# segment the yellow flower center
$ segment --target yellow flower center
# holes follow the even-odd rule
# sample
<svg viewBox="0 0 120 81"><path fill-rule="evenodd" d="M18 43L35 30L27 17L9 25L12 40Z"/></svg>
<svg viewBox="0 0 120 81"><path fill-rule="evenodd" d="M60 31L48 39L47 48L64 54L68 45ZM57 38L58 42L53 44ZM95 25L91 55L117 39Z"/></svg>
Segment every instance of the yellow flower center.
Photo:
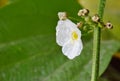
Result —
<svg viewBox="0 0 120 81"><path fill-rule="evenodd" d="M78 35L74 30L72 33L72 38L73 40L77 40L78 39Z"/></svg>

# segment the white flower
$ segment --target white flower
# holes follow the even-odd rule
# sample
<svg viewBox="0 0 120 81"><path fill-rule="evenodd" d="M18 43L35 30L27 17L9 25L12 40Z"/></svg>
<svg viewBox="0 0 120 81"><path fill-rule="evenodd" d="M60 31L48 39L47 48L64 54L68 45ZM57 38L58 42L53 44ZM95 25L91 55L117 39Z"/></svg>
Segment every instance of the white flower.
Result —
<svg viewBox="0 0 120 81"><path fill-rule="evenodd" d="M79 55L80 55L81 52L83 48L83 45L81 39L81 33L79 29L78 29L76 24L75 24L71 21L68 19L64 20L59 20L56 28L56 41L58 45L62 46L62 50L63 54L69 58L70 59L72 59Z"/></svg>

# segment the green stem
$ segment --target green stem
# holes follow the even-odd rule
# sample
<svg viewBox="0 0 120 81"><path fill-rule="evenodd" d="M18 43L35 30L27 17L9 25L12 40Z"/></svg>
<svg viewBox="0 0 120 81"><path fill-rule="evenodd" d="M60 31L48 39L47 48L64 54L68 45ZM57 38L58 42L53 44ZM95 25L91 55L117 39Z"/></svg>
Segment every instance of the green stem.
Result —
<svg viewBox="0 0 120 81"><path fill-rule="evenodd" d="M100 41L101 35L100 37L101 33L101 28L97 26L95 28L94 26L93 40L93 58L92 71L91 81L97 81L99 76L99 66L100 52ZM100 0L99 8L98 13L99 16L102 21L104 11L105 5L106 0Z"/></svg>
<svg viewBox="0 0 120 81"><path fill-rule="evenodd" d="M99 27L95 27L94 29L93 38L93 59L92 70L92 74L91 81L97 81L99 74L99 64L100 50L100 37L101 29Z"/></svg>

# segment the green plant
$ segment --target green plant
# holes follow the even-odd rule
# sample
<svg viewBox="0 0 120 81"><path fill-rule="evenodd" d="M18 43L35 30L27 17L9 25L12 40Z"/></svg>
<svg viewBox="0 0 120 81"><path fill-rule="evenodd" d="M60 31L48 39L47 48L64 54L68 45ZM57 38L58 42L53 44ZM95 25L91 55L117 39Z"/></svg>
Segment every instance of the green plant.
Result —
<svg viewBox="0 0 120 81"><path fill-rule="evenodd" d="M10 4L5 5L0 8L0 81L89 81L91 77L92 54L92 47L91 36L90 36L83 38L88 41L84 41L84 47L83 51L80 56L71 61L64 57L61 52L60 47L58 47L55 41L55 28L57 19L57 15L56 15L58 11L64 11L68 12L70 16L75 17L78 10L82 8L75 0L64 0L66 1L58 0L57 1L51 0L52 1L46 0L10 0ZM115 40L109 40L107 41L102 41L101 44L101 54L100 61L99 76L103 73L110 61L113 54L117 51L120 46L119 41Z"/></svg>

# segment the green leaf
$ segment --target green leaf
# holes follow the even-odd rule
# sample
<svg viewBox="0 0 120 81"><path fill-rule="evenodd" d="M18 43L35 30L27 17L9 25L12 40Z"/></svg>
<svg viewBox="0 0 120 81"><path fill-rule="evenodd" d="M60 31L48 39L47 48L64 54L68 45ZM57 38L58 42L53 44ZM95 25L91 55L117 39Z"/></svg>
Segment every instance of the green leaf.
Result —
<svg viewBox="0 0 120 81"><path fill-rule="evenodd" d="M78 10L82 7L76 2L78 1L70 0L63 1L59 0L55 1L54 0L48 1L50 0L45 1L47 0L9 0L7 1L10 3L4 6L5 7L0 8L0 43L7 42L15 40L17 40L28 37L33 36L39 35L42 34L42 35L47 34L55 33L55 27L58 20L57 13L61 11L65 11L69 13L70 16L77 16L77 14ZM74 7L72 6L70 5L74 5ZM5 0L6 2L7 0Z"/></svg>
<svg viewBox="0 0 120 81"><path fill-rule="evenodd" d="M9 0L10 2L9 4L5 4L1 6L0 7L0 81L74 81L79 80L86 81L90 79L91 71L92 47L91 43L86 44L82 53L80 56L73 60L69 60L62 54L61 49L60 47L56 45L55 40L55 27L58 19L57 18L57 12L60 11L64 11L68 12L72 16L76 16L76 14L80 7L75 0L67 0L63 1L59 0L55 1L53 0L49 1L31 0ZM113 53L117 50L119 46L119 42L113 41L109 42L103 43L101 54L101 64L100 75L104 71L108 64Z"/></svg>
<svg viewBox="0 0 120 81"><path fill-rule="evenodd" d="M81 55L75 59L73 60L68 60L61 52L60 48L55 44L55 40L52 34L47 36L38 36L36 37L14 42L9 43L6 45L7 44L3 44L1 47L2 50L0 52L2 53L0 59L1 60L0 63L1 67L0 68L0 80L3 81L45 81L76 81L80 80L84 81L88 81L90 80L91 72L92 53L92 47L91 42L85 45ZM115 41L105 41L107 42L103 42L101 46L101 50L100 69L100 75L103 73L107 66L112 56L112 55L118 50L116 49L120 47L119 42ZM47 44L52 44L51 48L47 46L49 45ZM42 39L46 39L47 40L42 40ZM38 42L41 41L42 43Z"/></svg>
<svg viewBox="0 0 120 81"><path fill-rule="evenodd" d="M92 54L91 56L92 52L91 43L87 44L84 48L84 49L82 53L79 57L74 60L65 62L65 63L54 72L42 81L62 81L60 80L65 81L89 81L91 76L91 70ZM107 66L112 56L116 50L117 47L118 49L120 47L119 42L114 43L116 42L114 41L105 41L107 42L103 42L102 45L101 51L100 66L100 76L103 73ZM113 48L114 46L115 48Z"/></svg>

